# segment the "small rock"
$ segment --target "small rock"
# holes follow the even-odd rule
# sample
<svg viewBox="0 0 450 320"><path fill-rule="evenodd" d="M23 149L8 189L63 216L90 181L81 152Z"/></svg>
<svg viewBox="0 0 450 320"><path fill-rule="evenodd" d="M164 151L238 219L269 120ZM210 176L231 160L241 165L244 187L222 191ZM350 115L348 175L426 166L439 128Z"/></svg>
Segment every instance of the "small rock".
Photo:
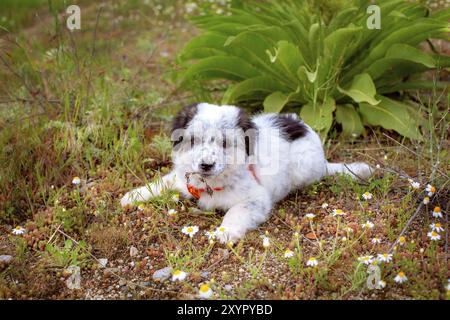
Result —
<svg viewBox="0 0 450 320"><path fill-rule="evenodd" d="M71 275L66 281L66 285L70 290L79 289L81 288L81 273L80 268L81 267L72 265L67 268L67 269L71 274Z"/></svg>
<svg viewBox="0 0 450 320"><path fill-rule="evenodd" d="M130 257L132 257L137 256L138 252L138 249L136 247L132 246L130 248Z"/></svg>
<svg viewBox="0 0 450 320"><path fill-rule="evenodd" d="M172 271L172 267L169 266L155 271L152 277L154 281L161 281L161 282L168 279L171 275Z"/></svg>
<svg viewBox="0 0 450 320"><path fill-rule="evenodd" d="M6 265L12 262L13 258L11 255L0 255L0 264L4 264Z"/></svg>
<svg viewBox="0 0 450 320"><path fill-rule="evenodd" d="M105 268L103 272L104 274L104 275L108 276L119 272L119 269L117 268Z"/></svg>
<svg viewBox="0 0 450 320"><path fill-rule="evenodd" d="M108 262L108 259L104 258L100 259L98 259L99 266L103 268L105 268Z"/></svg>
<svg viewBox="0 0 450 320"><path fill-rule="evenodd" d="M232 285L228 285L230 284L226 285L225 284L224 289L227 291L231 291L233 289Z"/></svg>
<svg viewBox="0 0 450 320"><path fill-rule="evenodd" d="M127 283L128 282L124 279L120 279L118 284L120 285L118 286L125 286Z"/></svg>
<svg viewBox="0 0 450 320"><path fill-rule="evenodd" d="M150 286L150 282L146 281L143 281L139 283L139 286L145 287L149 287Z"/></svg>

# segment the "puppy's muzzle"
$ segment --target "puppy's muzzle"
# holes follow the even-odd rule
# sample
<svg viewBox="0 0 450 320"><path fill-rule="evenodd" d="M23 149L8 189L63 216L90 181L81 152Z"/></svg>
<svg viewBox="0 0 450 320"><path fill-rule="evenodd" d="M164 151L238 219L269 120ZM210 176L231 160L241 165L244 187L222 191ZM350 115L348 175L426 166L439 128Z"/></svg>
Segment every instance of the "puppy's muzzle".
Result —
<svg viewBox="0 0 450 320"><path fill-rule="evenodd" d="M200 162L200 168L202 171L202 173L208 173L214 168L215 164L215 162L211 163L202 162L201 164Z"/></svg>

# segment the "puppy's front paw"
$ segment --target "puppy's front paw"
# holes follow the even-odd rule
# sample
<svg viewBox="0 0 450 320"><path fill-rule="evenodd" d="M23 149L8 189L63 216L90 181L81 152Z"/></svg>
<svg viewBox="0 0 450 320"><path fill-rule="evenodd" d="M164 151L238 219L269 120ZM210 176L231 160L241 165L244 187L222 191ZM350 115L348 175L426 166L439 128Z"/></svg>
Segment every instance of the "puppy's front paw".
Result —
<svg viewBox="0 0 450 320"><path fill-rule="evenodd" d="M219 242L226 244L230 242L235 243L239 240L244 237L245 233L245 231L239 231L239 230L235 228L222 225L217 229L223 229L223 231L217 233L216 236Z"/></svg>

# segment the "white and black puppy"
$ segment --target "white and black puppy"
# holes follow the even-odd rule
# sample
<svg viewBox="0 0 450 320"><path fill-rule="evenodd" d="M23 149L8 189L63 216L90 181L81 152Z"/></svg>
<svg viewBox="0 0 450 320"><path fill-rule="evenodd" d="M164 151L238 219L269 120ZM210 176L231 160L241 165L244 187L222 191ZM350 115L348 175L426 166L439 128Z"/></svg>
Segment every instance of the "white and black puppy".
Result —
<svg viewBox="0 0 450 320"><path fill-rule="evenodd" d="M371 175L372 171L370 166L364 163L355 163L347 164L327 162L319 136L294 114L261 114L250 117L242 110L234 106L220 106L204 103L184 107L174 119L172 137L174 146L172 156L174 167L172 171L161 179L150 184L130 191L121 200L121 205L125 206L140 201L145 201L154 196L158 196L164 189L178 190L184 197L197 199L200 208L208 210L215 209L226 210L222 225L227 232L219 239L223 242L235 241L243 237L247 231L254 229L268 219L273 205L294 190L309 185L325 176L340 173L348 174L355 178L365 179Z"/></svg>

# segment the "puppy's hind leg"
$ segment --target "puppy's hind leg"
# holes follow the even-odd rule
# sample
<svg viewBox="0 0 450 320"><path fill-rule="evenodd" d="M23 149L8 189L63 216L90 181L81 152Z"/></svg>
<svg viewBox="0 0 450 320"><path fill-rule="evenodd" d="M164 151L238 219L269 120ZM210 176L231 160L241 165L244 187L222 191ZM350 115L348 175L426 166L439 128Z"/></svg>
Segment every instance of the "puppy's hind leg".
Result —
<svg viewBox="0 0 450 320"><path fill-rule="evenodd" d="M327 175L344 174L348 174L354 179L360 180L364 180L368 178L372 175L374 171L368 164L361 162L356 162L348 164L342 163L331 163L327 162Z"/></svg>

